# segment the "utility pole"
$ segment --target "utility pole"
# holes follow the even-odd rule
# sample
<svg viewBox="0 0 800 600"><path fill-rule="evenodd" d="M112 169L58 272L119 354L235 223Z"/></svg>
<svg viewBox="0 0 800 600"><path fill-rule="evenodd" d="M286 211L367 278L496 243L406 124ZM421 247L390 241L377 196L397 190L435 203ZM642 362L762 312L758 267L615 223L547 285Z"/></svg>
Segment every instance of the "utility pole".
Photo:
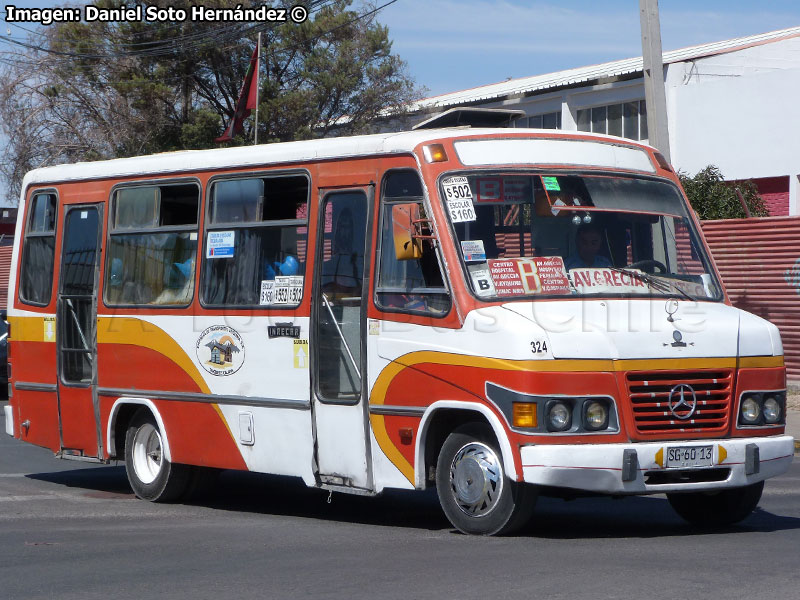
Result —
<svg viewBox="0 0 800 600"><path fill-rule="evenodd" d="M666 105L659 15L658 6L658 0L639 0L643 59L643 69L649 143L660 151L669 162L670 160L669 138Z"/></svg>
<svg viewBox="0 0 800 600"><path fill-rule="evenodd" d="M254 76L254 83L256 86L256 96L255 117L254 140L254 145L258 145L258 114L259 110L258 106L259 102L260 84L260 74L261 48L261 33L259 31L257 41L257 49L256 72Z"/></svg>

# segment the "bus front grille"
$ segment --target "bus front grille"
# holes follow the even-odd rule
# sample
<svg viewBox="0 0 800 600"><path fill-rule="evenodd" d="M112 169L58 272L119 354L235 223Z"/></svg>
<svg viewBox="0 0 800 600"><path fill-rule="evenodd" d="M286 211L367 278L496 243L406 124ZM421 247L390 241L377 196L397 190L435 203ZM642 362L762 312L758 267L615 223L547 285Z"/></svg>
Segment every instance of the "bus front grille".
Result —
<svg viewBox="0 0 800 600"><path fill-rule="evenodd" d="M716 369L712 370L635 372L627 373L626 379L636 430L640 435L653 436L668 433L694 433L698 434L722 432L728 428L732 390L732 369Z"/></svg>

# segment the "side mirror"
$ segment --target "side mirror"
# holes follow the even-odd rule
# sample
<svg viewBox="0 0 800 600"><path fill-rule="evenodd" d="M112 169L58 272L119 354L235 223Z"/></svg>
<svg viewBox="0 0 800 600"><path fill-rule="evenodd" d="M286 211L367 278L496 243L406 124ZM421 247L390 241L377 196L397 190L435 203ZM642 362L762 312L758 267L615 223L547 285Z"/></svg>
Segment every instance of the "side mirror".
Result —
<svg viewBox="0 0 800 600"><path fill-rule="evenodd" d="M419 203L405 203L392 205L392 229L395 253L396 259L400 261L418 259L423 255L422 244L416 233L417 223L420 219Z"/></svg>

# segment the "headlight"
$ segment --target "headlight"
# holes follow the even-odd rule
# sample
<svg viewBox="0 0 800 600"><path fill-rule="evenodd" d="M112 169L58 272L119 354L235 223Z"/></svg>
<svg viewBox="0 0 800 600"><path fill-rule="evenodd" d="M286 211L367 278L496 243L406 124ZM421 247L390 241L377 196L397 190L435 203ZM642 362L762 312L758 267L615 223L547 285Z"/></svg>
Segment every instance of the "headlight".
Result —
<svg viewBox="0 0 800 600"><path fill-rule="evenodd" d="M780 403L775 396L766 396L763 403L763 411L765 422L769 424L773 424L778 423L781 419L781 414L782 412Z"/></svg>
<svg viewBox="0 0 800 600"><path fill-rule="evenodd" d="M565 431L571 428L572 422L572 410L570 405L562 401L551 401L547 406L547 427L549 431Z"/></svg>
<svg viewBox="0 0 800 600"><path fill-rule="evenodd" d="M594 431L600 430L608 428L609 414L607 406L605 402L592 400L584 403L584 414L583 422L584 426L587 430Z"/></svg>
<svg viewBox="0 0 800 600"><path fill-rule="evenodd" d="M742 402L740 415L742 424L751 425L757 424L761 416L761 406L755 397L747 397Z"/></svg>

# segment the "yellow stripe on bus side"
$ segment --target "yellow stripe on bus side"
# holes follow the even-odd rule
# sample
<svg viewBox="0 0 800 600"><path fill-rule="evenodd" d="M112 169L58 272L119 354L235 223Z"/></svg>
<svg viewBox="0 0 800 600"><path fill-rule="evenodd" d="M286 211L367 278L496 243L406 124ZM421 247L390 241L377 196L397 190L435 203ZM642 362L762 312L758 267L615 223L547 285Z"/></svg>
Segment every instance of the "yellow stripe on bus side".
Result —
<svg viewBox="0 0 800 600"><path fill-rule="evenodd" d="M782 367L784 366L784 356L764 356L762 357L741 357L739 360L739 368L759 368Z"/></svg>
<svg viewBox="0 0 800 600"><path fill-rule="evenodd" d="M32 342L39 342L48 341L55 342L54 319L54 315L48 315L47 317L43 316L14 316L7 318L11 328L11 334L13 341ZM49 340L45 333L45 317L53 324L53 330Z"/></svg>

